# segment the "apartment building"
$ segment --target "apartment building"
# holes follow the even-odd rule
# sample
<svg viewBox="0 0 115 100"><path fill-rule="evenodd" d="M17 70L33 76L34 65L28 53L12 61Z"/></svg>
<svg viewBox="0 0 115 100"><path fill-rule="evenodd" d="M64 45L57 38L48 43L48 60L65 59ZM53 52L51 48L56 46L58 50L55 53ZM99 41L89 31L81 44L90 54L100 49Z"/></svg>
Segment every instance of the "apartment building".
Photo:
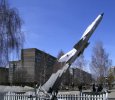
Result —
<svg viewBox="0 0 115 100"><path fill-rule="evenodd" d="M21 52L21 60L19 61L14 61L10 62L10 71L9 69L10 75L9 74L10 78L10 81L14 82L12 83L21 84L19 83L27 84L31 84L35 83L38 84L42 84L47 81L51 74L52 74L53 70L53 65L55 62L56 58L47 53L44 52L35 48L31 48L27 49L22 49Z"/></svg>

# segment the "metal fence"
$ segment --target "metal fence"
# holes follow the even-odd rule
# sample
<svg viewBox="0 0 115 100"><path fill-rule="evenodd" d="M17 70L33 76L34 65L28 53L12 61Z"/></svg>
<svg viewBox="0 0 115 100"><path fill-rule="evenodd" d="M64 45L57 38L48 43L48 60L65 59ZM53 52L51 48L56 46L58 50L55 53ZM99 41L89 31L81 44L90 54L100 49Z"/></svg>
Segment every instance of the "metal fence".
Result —
<svg viewBox="0 0 115 100"><path fill-rule="evenodd" d="M107 93L100 93L96 94L88 93L81 93L80 95L76 94L58 94L57 97L58 100L108 100L107 94L108 95ZM0 95L0 100L50 100L50 99L43 96L28 95L23 94L9 93L3 93L1 94Z"/></svg>

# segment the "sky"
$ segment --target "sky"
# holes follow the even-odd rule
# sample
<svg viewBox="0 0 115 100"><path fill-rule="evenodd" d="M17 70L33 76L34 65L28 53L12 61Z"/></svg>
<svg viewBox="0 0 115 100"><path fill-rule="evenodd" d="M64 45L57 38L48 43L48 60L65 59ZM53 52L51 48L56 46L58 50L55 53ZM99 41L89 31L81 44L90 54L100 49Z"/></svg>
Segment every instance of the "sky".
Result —
<svg viewBox="0 0 115 100"><path fill-rule="evenodd" d="M25 41L24 48L36 48L44 51L56 57L58 54L60 50L62 50L66 53L67 52L73 48L74 44L78 42L82 35L85 30L97 16L103 12L104 12L104 16L103 19L99 25L90 39L90 44L84 53L85 58L89 63L91 59L92 49L92 48L97 41L102 41L104 47L107 53L109 53L109 58L112 59L113 65L115 65L115 58L114 60L115 54L115 26L115 0L8 0L11 8L17 8L22 19L23 19L24 23L22 27L22 31L24 32L25 36Z"/></svg>

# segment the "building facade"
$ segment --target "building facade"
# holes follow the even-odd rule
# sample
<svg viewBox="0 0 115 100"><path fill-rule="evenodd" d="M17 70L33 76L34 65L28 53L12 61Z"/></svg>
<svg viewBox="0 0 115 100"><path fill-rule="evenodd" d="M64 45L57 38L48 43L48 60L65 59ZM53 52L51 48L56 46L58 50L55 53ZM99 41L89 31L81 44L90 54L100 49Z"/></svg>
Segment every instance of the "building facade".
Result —
<svg viewBox="0 0 115 100"><path fill-rule="evenodd" d="M34 83L37 84L42 84L47 81L51 74L52 74L53 70L53 64L55 63L56 59L56 58L42 51L35 48L31 48L29 49L22 49L21 52L21 59L20 61L16 61L10 62L10 71L9 69L10 75L9 74L10 78L10 81L14 82L12 83L21 84L19 83L26 84L30 84L30 85Z"/></svg>
<svg viewBox="0 0 115 100"><path fill-rule="evenodd" d="M2 84L8 84L8 68L6 68L0 67L0 84L4 85Z"/></svg>
<svg viewBox="0 0 115 100"><path fill-rule="evenodd" d="M82 84L80 83L88 85L91 84L93 79L92 80L92 75L89 73L85 71L78 68L73 68L71 69L73 74L73 79L75 82L74 83L78 84Z"/></svg>
<svg viewBox="0 0 115 100"><path fill-rule="evenodd" d="M18 81L22 79L22 78L18 76L22 75L20 71L20 74L19 71L22 67L21 60L18 61L9 61L9 75L8 79L10 84L13 85L14 83L18 83Z"/></svg>

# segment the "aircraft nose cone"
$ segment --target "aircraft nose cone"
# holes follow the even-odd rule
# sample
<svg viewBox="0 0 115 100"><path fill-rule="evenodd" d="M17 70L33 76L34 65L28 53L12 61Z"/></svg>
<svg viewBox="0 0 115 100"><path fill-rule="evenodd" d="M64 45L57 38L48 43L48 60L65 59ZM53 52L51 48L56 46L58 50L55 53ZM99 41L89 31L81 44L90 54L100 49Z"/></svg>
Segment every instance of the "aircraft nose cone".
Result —
<svg viewBox="0 0 115 100"><path fill-rule="evenodd" d="M103 16L105 14L103 13L100 15Z"/></svg>

